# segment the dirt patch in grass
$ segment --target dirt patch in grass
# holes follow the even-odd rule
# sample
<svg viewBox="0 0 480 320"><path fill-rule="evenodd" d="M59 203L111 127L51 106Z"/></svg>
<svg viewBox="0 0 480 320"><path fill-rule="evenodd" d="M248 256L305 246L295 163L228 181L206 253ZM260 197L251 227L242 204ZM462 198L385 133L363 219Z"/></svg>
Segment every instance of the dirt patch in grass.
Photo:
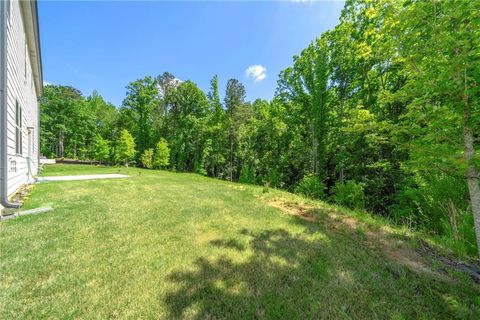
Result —
<svg viewBox="0 0 480 320"><path fill-rule="evenodd" d="M18 203L22 205L26 199L28 199L29 196L33 187L33 185L29 184L22 186L10 199L12 203ZM0 211L0 215L6 216L11 215L19 211L19 209L15 208L5 208L1 210Z"/></svg>
<svg viewBox="0 0 480 320"><path fill-rule="evenodd" d="M323 207L319 207L309 204L289 201L279 198L275 198L266 200L267 204L278 209L288 214L312 223L319 223L327 232L342 233L352 236L352 241L358 238L362 239L366 245L373 250L379 251L385 257L389 260L407 267L411 270L417 273L421 273L440 278L445 281L457 281L452 275L452 271L460 272L468 275L478 284L480 284L480 263L477 261L468 261L470 262L459 261L453 257L441 254L426 242L419 239L419 247L415 249L406 241L395 235L392 229L387 226L378 227L369 225L354 218L341 213L333 208Z"/></svg>
<svg viewBox="0 0 480 320"><path fill-rule="evenodd" d="M314 215L315 207L306 205L307 204L300 205L292 202L288 202L281 199L272 199L267 202L270 206L277 208L288 214L295 216L299 218L313 223L317 221L317 217Z"/></svg>
<svg viewBox="0 0 480 320"><path fill-rule="evenodd" d="M32 184L28 184L23 186L11 197L12 202L17 202L22 203L27 199L30 194L33 187L33 185Z"/></svg>
<svg viewBox="0 0 480 320"><path fill-rule="evenodd" d="M420 252L424 256L434 257L438 261L440 262L442 266L440 269L441 272L447 272L446 268L452 269L456 271L467 275L474 280L474 282L480 285L480 260L476 259L471 259L467 261L462 261L458 259L451 255L443 254L439 254L439 252L429 244L421 239L420 242L420 248L416 251Z"/></svg>

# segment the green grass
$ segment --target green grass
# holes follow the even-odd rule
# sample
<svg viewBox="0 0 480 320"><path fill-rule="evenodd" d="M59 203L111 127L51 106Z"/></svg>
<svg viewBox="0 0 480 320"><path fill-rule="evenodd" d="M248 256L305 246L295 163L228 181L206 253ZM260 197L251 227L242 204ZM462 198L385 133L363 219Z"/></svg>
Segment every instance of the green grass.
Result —
<svg viewBox="0 0 480 320"><path fill-rule="evenodd" d="M41 183L35 186L24 208L52 205L56 210L44 214L20 217L0 222L0 319L31 318L79 318L88 319L123 318L252 319L373 318L386 319L476 318L480 312L480 290L469 278L448 270L444 266L419 255L410 246L408 231L387 226L377 220L317 202L310 202L289 193L205 178L198 175L149 170L72 165L47 166L42 175L62 175L94 173L128 173L131 178L121 179Z"/></svg>

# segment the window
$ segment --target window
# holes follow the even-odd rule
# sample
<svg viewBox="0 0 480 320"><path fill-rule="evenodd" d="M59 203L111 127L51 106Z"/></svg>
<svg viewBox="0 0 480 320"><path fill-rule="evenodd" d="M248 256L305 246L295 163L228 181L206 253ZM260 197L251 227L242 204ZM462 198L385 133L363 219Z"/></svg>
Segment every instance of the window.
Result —
<svg viewBox="0 0 480 320"><path fill-rule="evenodd" d="M15 115L16 115L15 136L15 143L16 141L15 148L15 152L18 154L22 154L22 110L17 100L16 102L16 110Z"/></svg>
<svg viewBox="0 0 480 320"><path fill-rule="evenodd" d="M11 160L10 163L10 172L17 172L17 162L15 160Z"/></svg>

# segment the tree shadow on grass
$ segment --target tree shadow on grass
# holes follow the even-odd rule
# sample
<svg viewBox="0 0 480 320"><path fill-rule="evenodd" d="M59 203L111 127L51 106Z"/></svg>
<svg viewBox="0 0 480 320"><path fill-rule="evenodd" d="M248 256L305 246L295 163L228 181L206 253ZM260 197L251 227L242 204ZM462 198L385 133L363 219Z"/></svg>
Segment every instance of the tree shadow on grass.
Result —
<svg viewBox="0 0 480 320"><path fill-rule="evenodd" d="M193 270L173 272L167 277L175 289L164 296L169 318L206 319L263 319L374 318L408 318L429 317L468 318L478 312L478 305L474 306L474 292L428 275L422 276L393 261L386 261L372 252L371 248L362 245L361 238L344 225L341 230L331 231L319 224L293 217L294 222L306 227L302 233L295 234L280 228L260 231L240 230L237 239L217 239L210 242L220 253L214 257L202 257L197 260Z"/></svg>
<svg viewBox="0 0 480 320"><path fill-rule="evenodd" d="M215 246L230 249L240 250L239 251L245 250L245 246L237 241L233 239L224 240L222 239L218 239L216 240L210 241L210 245L211 244Z"/></svg>
<svg viewBox="0 0 480 320"><path fill-rule="evenodd" d="M307 290L309 283L314 279L327 278L330 269L322 255L322 244L311 242L300 235L293 235L282 229L268 230L255 234L247 230L242 230L238 236L250 238L248 249L234 240L223 241L222 239L211 241L212 245L224 249L233 249L249 257L237 263L225 255L220 254L218 258L199 258L196 262L197 270L186 272L177 272L170 275L169 279L181 286L179 290L169 293L166 298L171 317L176 318L253 318L265 316L274 317L281 317L302 306L294 305L297 296L304 296L303 289ZM308 259L315 259L315 263L309 262Z"/></svg>

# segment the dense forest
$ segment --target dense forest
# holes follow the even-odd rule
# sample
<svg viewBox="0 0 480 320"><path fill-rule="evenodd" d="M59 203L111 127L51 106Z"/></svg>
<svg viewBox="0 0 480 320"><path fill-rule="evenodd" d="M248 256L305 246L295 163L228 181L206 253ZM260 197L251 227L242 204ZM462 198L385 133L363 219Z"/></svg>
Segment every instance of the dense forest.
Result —
<svg viewBox="0 0 480 320"><path fill-rule="evenodd" d="M480 223L479 156L474 152L480 148L480 1L454 1L348 0L342 12L339 23L333 30L323 33L293 59L292 65L280 73L275 97L271 101L259 100L248 103L244 86L237 79L229 79L221 100L218 77L212 77L210 90L205 94L193 81L180 81L167 71L156 77L148 76L129 83L123 104L119 108L107 102L96 91L87 97L73 87L49 85L45 87L41 117L41 150L46 157L91 159L110 164L132 165L186 172L195 172L212 177L284 189L380 215L400 224L437 235L462 254L476 255L479 240Z"/></svg>

